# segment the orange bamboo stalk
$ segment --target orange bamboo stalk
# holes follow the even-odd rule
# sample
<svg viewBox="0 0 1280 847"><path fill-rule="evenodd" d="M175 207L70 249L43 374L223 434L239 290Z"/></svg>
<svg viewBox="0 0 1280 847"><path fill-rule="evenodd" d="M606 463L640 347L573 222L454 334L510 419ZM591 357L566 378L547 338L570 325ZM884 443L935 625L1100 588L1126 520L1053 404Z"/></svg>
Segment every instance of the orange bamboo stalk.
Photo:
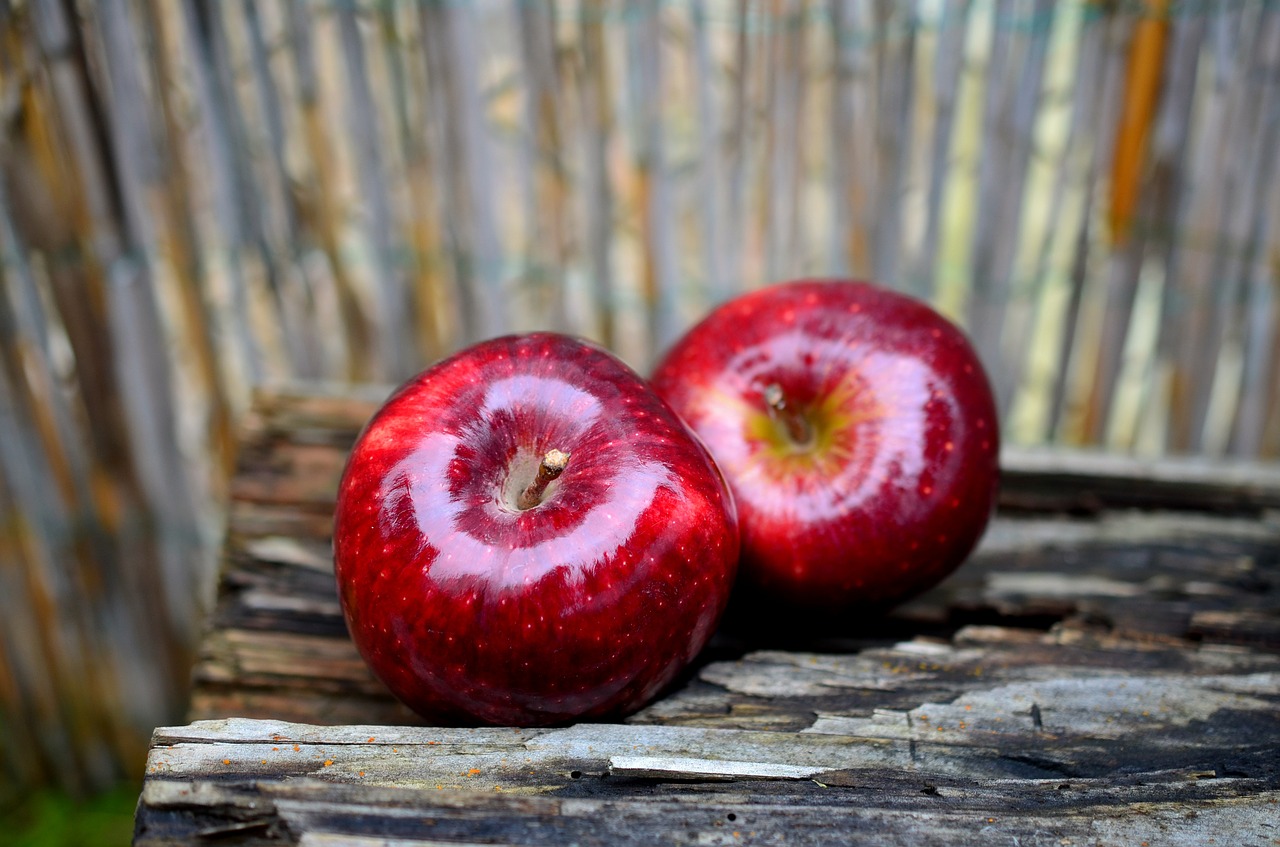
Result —
<svg viewBox="0 0 1280 847"><path fill-rule="evenodd" d="M1112 165L1110 206L1108 222L1113 243L1120 244L1128 239L1137 206L1148 135L1154 119L1161 86L1164 55L1169 30L1168 0L1144 0L1145 12L1136 24L1130 46L1130 58L1123 97L1120 126L1116 139Z"/></svg>

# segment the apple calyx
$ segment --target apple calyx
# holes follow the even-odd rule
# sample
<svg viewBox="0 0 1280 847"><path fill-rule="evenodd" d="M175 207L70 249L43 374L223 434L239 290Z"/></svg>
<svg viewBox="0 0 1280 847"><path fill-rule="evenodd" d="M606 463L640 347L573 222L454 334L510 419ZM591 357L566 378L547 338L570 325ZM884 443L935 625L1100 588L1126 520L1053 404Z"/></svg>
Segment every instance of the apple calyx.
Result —
<svg viewBox="0 0 1280 847"><path fill-rule="evenodd" d="M798 447L808 447L814 443L814 431L812 425L804 415L788 404L781 386L777 383L771 383L764 388L763 395L770 417L783 426L793 443Z"/></svg>
<svg viewBox="0 0 1280 847"><path fill-rule="evenodd" d="M560 476L567 466L571 454L553 448L544 455L539 465L535 479L526 487L517 500L517 508L523 511L531 509L539 505L542 501L548 485Z"/></svg>

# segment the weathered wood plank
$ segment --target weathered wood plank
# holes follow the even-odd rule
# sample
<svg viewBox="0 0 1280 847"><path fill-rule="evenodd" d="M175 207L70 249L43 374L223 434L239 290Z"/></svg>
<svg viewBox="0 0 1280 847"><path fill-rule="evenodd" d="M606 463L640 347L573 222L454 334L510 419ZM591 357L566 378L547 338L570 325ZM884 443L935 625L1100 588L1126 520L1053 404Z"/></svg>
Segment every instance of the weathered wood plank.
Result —
<svg viewBox="0 0 1280 847"><path fill-rule="evenodd" d="M1280 520L1273 516L1101 512L1086 519L1028 515L997 519L971 561L938 588L872 625L797 636L783 622L763 629L735 610L709 656L738 656L757 646L851 651L924 632L946 637L964 625L987 623L1044 628L1061 621L1083 622L1147 639L1178 638L1280 649ZM374 388L359 396L312 390L260 393L250 422L235 482L219 597L195 668L190 717L202 719L239 715L341 723L413 721L368 672L347 637L336 598L329 539L334 493L347 448L386 390ZM1105 506L1137 504L1136 488L1169 505L1191 506L1194 495L1220 508L1258 512L1280 492L1274 469L1191 462L1146 462L1093 456L1008 452L1005 502L1023 510L1050 507L1095 512ZM766 708L760 720L782 720Z"/></svg>
<svg viewBox="0 0 1280 847"><path fill-rule="evenodd" d="M1206 843L1201 819L1228 843L1265 844L1272 838L1280 774L1280 656L1220 645L1156 644L1073 627L1050 634L972 626L947 643L919 639L850 656L765 652L707 666L690 685L624 724L580 725L558 729L320 726L232 718L156 730L138 816L138 844L182 843L194 835L216 835L230 842L321 843L328 837L465 838L503 843L697 843L709 835L740 832L748 842L823 843L836 828L883 839L877 843L971 843L1003 834L1026 838L1022 843L1122 843L1160 836L1164 843ZM759 712L769 708L792 723L766 728ZM610 819L592 831L583 819L594 814Z"/></svg>
<svg viewBox="0 0 1280 847"><path fill-rule="evenodd" d="M1105 508L1175 508L1250 513L1280 507L1280 463L1183 457L1148 459L1083 450L1006 447L1002 454L1002 508L1040 512L1099 511ZM244 452L238 476L242 478L266 471L285 476L273 463L275 451L287 451L290 444L348 448L366 421L391 391L391 387L363 386L357 389L327 383L303 383L259 390L254 399L254 411L246 427ZM340 470L344 454L329 459ZM330 498L338 480L335 474L330 481Z"/></svg>
<svg viewBox="0 0 1280 847"><path fill-rule="evenodd" d="M953 646L912 641L863 657L834 657L811 654L760 654L708 667L698 680L763 701L806 701L804 725L783 729L741 728L731 716L712 725L651 724L644 713L625 724L585 724L557 729L407 727L366 725L328 727L234 718L156 730L147 772L169 778L312 776L388 788L422 783L462 790L484 781L505 790L554 791L585 775L623 775L679 780L822 779L835 771L885 768L924 775L974 779L1100 779L1126 774L1180 771L1274 780L1280 776L1280 716L1274 706L1280 694L1280 658L1219 649L1170 648L1156 652L1123 640L1082 644L1047 635L995 646L989 641L960 639ZM681 692L653 707L670 715Z"/></svg>
<svg viewBox="0 0 1280 847"><path fill-rule="evenodd" d="M1227 461L1193 457L1146 459L1094 451L1005 448L1001 457L1003 479L1000 506L1041 511L1100 510L1104 508L1153 509L1165 508L1247 513L1280 507L1280 464L1251 461Z"/></svg>
<svg viewBox="0 0 1280 847"><path fill-rule="evenodd" d="M196 823L205 838L220 836L221 843L383 844L694 844L830 843L834 831L841 841L878 844L949 845L969 843L1068 844L1136 844L1149 839L1168 844L1232 843L1266 846L1277 792L1243 793L1254 786L1250 781L1176 773L1155 775L1118 787L1091 781L1041 781L1028 785L1000 781L977 785L895 776L876 782L866 779L834 781L825 787L787 782L682 785L678 791L648 781L628 780L620 797L600 797L600 779L587 777L575 783L567 796L512 796L508 792L436 790L432 787L385 789L360 788L311 779L263 784L261 793L241 783L152 783L142 805L138 844L168 844L191 834Z"/></svg>
<svg viewBox="0 0 1280 847"><path fill-rule="evenodd" d="M624 724L580 725L550 729L405 727L362 725L329 727L234 718L156 730L138 816L138 844L163 844L216 835L230 843L321 843L340 836L510 843L704 843L709 836L736 833L748 843L823 843L835 830L869 836L879 828L878 843L972 843L1010 834L1032 844L1156 837L1167 843L1204 843L1203 816L1217 838L1244 845L1270 843L1280 779L1280 656L1221 645L1156 644L1068 626L1050 634L973 626L948 643L919 639L847 656L764 651L707 666L690 685ZM763 729L749 702L792 716L790 726ZM699 714L699 703L719 701L719 715Z"/></svg>
<svg viewBox="0 0 1280 847"><path fill-rule="evenodd" d="M195 673L190 725L155 730L137 817L137 844L402 844L830 843L832 838L888 844L1016 843L1021 844L1275 844L1280 780L1280 517L1275 510L1276 469L1008 451L1005 457L1005 507L970 561L941 586L879 620L815 629L736 606L704 655L664 697L622 722L543 729L424 727L371 676L346 634L333 584L329 535L334 493L345 453L386 389L358 397L309 389L261 392L248 426L235 484L219 598Z"/></svg>
<svg viewBox="0 0 1280 847"><path fill-rule="evenodd" d="M1044 627L1061 620L1084 620L1126 634L1199 639L1280 648L1279 613L1280 525L1274 522L1164 514L1093 521L997 521L975 557L943 585L873 625L824 634L826 647L845 650L924 629L945 633L967 623L994 621ZM257 526L258 537L237 534L230 537L221 595L196 670L191 715L206 718L229 714L278 715L306 720L314 704L291 699L323 688L332 714L354 716L371 707L370 698L392 703L359 660L346 635L329 566L327 537L298 538L283 534L306 528L292 519L283 526ZM813 645L813 636L791 636L785 629L752 627L748 615L730 616L728 632L717 642L723 650L740 651L751 644ZM327 522L317 519L309 530L327 530Z"/></svg>

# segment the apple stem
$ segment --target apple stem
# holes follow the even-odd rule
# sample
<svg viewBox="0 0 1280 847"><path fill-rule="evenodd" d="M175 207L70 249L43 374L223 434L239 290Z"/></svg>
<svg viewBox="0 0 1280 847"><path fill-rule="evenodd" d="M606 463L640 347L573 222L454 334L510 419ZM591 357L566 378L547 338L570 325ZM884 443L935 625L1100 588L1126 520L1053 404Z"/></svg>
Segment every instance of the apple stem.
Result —
<svg viewBox="0 0 1280 847"><path fill-rule="evenodd" d="M527 510L533 508L541 503L547 487L552 481L558 478L567 466L571 454L556 449L552 449L545 454L540 463L536 477L521 494L517 501L517 507L521 510Z"/></svg>
<svg viewBox="0 0 1280 847"><path fill-rule="evenodd" d="M806 418L790 406L787 402L781 386L776 383L770 383L764 390L763 395L772 418L784 425L791 439L799 445L809 444L813 437L812 427Z"/></svg>

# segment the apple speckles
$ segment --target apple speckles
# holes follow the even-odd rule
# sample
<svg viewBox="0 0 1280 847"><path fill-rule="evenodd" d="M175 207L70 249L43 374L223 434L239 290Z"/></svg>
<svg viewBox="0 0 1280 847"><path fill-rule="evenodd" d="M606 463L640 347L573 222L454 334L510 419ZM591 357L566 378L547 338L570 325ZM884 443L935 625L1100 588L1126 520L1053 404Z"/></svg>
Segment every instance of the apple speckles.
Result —
<svg viewBox="0 0 1280 847"><path fill-rule="evenodd" d="M730 481L741 514L744 583L772 602L782 596L803 606L886 605L924 589L959 563L980 535L994 499L996 437L994 402L975 354L962 334L924 304L870 285L838 281L802 281L752 292L713 313L674 346L654 374L653 383L710 447ZM766 433L744 425L741 407L760 412L759 386L779 382L787 396L800 389L809 403L851 376L856 378L860 393L836 428L845 427L852 437L831 439L830 447L800 461L784 450L768 448ZM792 577L792 562L799 558L812 566L802 582ZM771 320L744 320L744 303ZM794 326L779 318L794 309ZM913 564L905 573L899 566L904 560ZM854 576L865 584L849 588Z"/></svg>
<svg viewBox="0 0 1280 847"><path fill-rule="evenodd" d="M707 455L668 408L652 395L639 377L594 347L561 337L537 335L503 342L504 352L486 363L475 356L449 359L406 387L365 431L386 433L376 457L357 445L344 480L335 532L336 558L349 562L354 583L340 594L368 623L389 621L402 638L372 648L354 626L353 638L380 677L411 706L425 713L500 723L553 723L632 710L662 687L709 637L731 584L738 542L728 497ZM516 449L543 450L554 446L575 456L559 490L525 515L500 514L493 487ZM397 466L410 478L394 521L379 524L378 487ZM392 562L412 555L414 589L362 595L384 570L388 582L403 578L405 568ZM374 561L361 576L355 550ZM530 420L552 431L528 430ZM586 421L588 409L608 409ZM566 381L572 367L584 372Z"/></svg>

